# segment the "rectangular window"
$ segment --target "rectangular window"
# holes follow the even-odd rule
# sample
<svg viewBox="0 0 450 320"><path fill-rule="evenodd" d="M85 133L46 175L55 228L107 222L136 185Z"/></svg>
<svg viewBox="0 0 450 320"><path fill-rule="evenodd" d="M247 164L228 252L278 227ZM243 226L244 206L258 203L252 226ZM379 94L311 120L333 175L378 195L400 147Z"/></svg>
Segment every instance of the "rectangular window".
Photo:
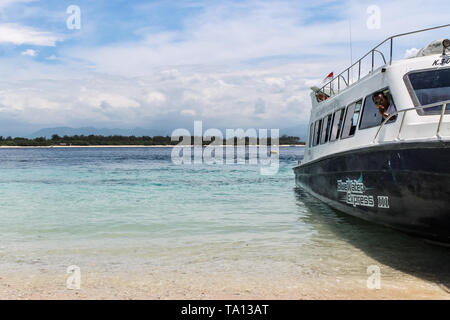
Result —
<svg viewBox="0 0 450 320"><path fill-rule="evenodd" d="M314 139L313 144L314 146L318 145L320 141L320 137L321 129L322 119L315 121L314 134Z"/></svg>
<svg viewBox="0 0 450 320"><path fill-rule="evenodd" d="M428 71L415 72L408 75L409 80L414 91L413 99L416 100L416 104L422 106L443 101L450 100L450 68L443 69L439 69ZM418 110L420 114L441 114L443 104L435 107L425 109L422 111ZM450 105L446 105L446 113L450 113Z"/></svg>
<svg viewBox="0 0 450 320"><path fill-rule="evenodd" d="M329 133L331 124L331 120L332 116L331 114L322 119L322 123L323 123L322 127L321 144L327 143L329 139Z"/></svg>
<svg viewBox="0 0 450 320"><path fill-rule="evenodd" d="M344 124L342 132L342 139L350 137L354 135L356 130L356 127L358 123L360 111L361 110L362 100L357 101L357 102L350 104L347 108Z"/></svg>
<svg viewBox="0 0 450 320"><path fill-rule="evenodd" d="M333 116L333 124L331 130L330 137L330 141L335 141L339 136L341 131L343 120L344 112L344 108L343 108L336 111L335 112Z"/></svg>
<svg viewBox="0 0 450 320"><path fill-rule="evenodd" d="M313 143L314 131L314 125L312 122L310 126L309 139L309 147L312 147Z"/></svg>
<svg viewBox="0 0 450 320"><path fill-rule="evenodd" d="M373 127L378 126L385 120L379 111L373 100L373 95L382 91L388 101L388 104L391 105L390 111L395 111L396 109L395 104L391 95L388 88L384 90L381 90L371 94L366 97L364 101L364 106L362 111L361 120L359 127L360 129L364 129ZM396 118L395 116L390 119L388 123L395 122Z"/></svg>

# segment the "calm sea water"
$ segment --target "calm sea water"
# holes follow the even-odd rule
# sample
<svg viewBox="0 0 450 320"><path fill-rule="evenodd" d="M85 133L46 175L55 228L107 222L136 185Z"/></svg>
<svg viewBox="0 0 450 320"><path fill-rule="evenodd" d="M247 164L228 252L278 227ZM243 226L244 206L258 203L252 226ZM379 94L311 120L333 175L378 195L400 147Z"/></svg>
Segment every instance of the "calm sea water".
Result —
<svg viewBox="0 0 450 320"><path fill-rule="evenodd" d="M59 270L73 264L88 268L125 271L143 268L177 269L191 266L224 271L239 268L244 272L288 273L295 272L307 274L316 273L326 275L366 274L366 267L372 264L380 265L387 276L397 277L404 273L426 278L437 278L442 282L448 282L450 261L448 249L434 246L392 230L361 221L335 211L295 187L292 168L303 156L303 148L297 147L279 148L280 168L278 174L271 176L261 176L258 166L244 165L172 165L170 148L94 148L6 149L0 150L0 271L27 270Z"/></svg>

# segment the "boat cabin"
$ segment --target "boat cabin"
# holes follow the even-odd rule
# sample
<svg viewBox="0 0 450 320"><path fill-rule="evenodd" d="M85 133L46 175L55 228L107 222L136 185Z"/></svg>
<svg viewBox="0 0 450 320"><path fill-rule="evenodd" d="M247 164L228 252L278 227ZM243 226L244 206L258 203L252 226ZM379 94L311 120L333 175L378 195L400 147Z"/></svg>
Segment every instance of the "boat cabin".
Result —
<svg viewBox="0 0 450 320"><path fill-rule="evenodd" d="M398 35L389 38L370 51L366 55L321 88L314 88L311 93L312 107L307 140L303 164L337 153L359 148L402 141L439 140L450 140L450 40L442 39L434 41L411 57L396 61L392 61L392 51L393 39L403 35ZM378 49L381 44L390 43L390 56L388 62ZM363 59L371 58L371 67L366 75L362 76L361 67ZM381 65L376 67L374 62L376 56L381 57ZM435 28L431 28L416 32L426 31Z"/></svg>

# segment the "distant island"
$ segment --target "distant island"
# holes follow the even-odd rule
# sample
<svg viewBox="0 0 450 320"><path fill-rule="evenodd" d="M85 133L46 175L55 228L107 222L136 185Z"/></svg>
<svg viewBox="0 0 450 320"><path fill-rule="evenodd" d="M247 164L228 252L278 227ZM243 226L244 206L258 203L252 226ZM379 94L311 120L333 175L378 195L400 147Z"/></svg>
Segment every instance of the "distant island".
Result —
<svg viewBox="0 0 450 320"><path fill-rule="evenodd" d="M28 138L17 137L13 138L0 136L0 146L20 146L27 147L40 146L44 147L57 146L126 146L172 146L177 145L180 141L171 141L171 136L138 136L140 137L115 135L110 136L96 135L86 135L61 136L54 134L51 138L47 139L46 137ZM304 145L304 142L300 141L299 137L283 135L279 139L278 145ZM245 144L249 145L249 138L236 138L235 136L234 141L223 139L222 145L243 144L245 139ZM271 146L271 139L267 138L267 144ZM207 141L203 141L203 145L207 145L212 142ZM194 145L194 137L191 137L191 144Z"/></svg>

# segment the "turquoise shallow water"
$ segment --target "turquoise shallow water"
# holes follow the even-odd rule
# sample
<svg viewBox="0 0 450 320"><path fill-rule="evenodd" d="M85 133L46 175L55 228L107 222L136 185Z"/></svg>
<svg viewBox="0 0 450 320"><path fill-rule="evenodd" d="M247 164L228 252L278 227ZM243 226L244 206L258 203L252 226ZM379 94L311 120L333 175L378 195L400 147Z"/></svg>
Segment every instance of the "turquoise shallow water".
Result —
<svg viewBox="0 0 450 320"><path fill-rule="evenodd" d="M336 212L295 187L292 168L303 156L303 147L280 147L280 170L273 176L262 176L257 165L176 165L171 162L171 148L64 148L42 149L0 149L0 272L19 270L62 270L72 264L94 269L124 271L145 268L155 268L171 270L190 267L223 270L239 269L243 272L320 274L332 276L341 275L366 275L366 267L376 263L384 267L386 276L397 277L407 273L426 278L437 278L442 282L448 282L450 261L448 249L432 246L421 241L383 227L376 226Z"/></svg>

